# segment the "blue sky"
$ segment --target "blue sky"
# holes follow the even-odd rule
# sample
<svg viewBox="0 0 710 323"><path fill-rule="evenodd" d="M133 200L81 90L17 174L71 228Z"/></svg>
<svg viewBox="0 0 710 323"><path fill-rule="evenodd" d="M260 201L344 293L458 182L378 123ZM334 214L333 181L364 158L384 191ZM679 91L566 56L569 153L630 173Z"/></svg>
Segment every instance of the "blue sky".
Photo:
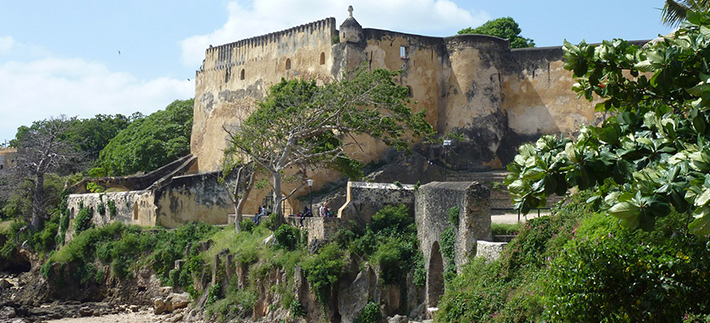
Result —
<svg viewBox="0 0 710 323"><path fill-rule="evenodd" d="M523 36L533 39L538 46L560 46L565 38L574 44L584 40L592 42L615 38L634 40L655 38L672 30L659 23L661 0L541 1L385 0L262 0L244 1L150 0L108 0L96 1L70 0L18 1L0 0L0 143L13 138L18 126L61 114L84 118L99 114L130 114L137 111L147 114L163 108L173 100L194 97L194 75L203 58L205 48L211 44L217 45L279 30L327 17L336 17L338 25L347 15L346 7L351 4L355 7L354 16L366 28L377 28L436 36L448 36L465 27L475 27L490 19L511 16L521 25Z"/></svg>

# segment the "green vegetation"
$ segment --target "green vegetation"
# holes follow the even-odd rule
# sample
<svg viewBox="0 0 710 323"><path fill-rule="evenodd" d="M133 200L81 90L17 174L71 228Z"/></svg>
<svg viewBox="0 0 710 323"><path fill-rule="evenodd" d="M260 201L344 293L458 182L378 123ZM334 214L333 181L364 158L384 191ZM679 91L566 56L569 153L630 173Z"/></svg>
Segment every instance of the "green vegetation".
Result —
<svg viewBox="0 0 710 323"><path fill-rule="evenodd" d="M520 36L522 31L517 22L511 17L504 17L491 20L476 28L469 27L458 31L458 35L467 34L477 34L494 36L509 40L511 48L521 48L534 47L536 43L531 39Z"/></svg>
<svg viewBox="0 0 710 323"><path fill-rule="evenodd" d="M584 127L576 141L547 136L542 138L534 145L525 145L520 148L520 153L508 167L512 173L507 182L518 208L524 212L545 204L546 196L553 193L560 194L572 187L596 192L589 202L596 204L607 213L619 219L625 227L651 230L659 219L665 216L692 212L694 219L688 226L695 234L706 235L710 233L710 147L710 127L706 127L710 120L710 85L707 81L710 74L710 37L706 31L710 23L710 14L688 13L688 23L676 31L673 37L640 48L623 40L607 41L596 47L583 43L579 45L565 44L565 68L573 71L578 81L573 90L591 101L595 94L604 100L596 109L611 112L611 116L599 127Z"/></svg>
<svg viewBox="0 0 710 323"><path fill-rule="evenodd" d="M368 302L361 312L356 318L354 322L357 323L379 323L382 319L382 315L380 309L380 304L373 302Z"/></svg>
<svg viewBox="0 0 710 323"><path fill-rule="evenodd" d="M165 283L169 282L169 273L173 268L175 260L182 259L187 244L202 240L214 232L216 228L202 224L189 224L174 230L157 229L145 230L137 226L128 226L121 223L113 223L102 227L86 229L77 234L71 242L52 254L43 266L42 273L47 278L57 273L60 277L52 277L64 283L70 283L75 282L81 284L98 279L95 275L100 273L94 269L104 266L109 266L111 274L119 278L124 278L143 265L152 268L161 280ZM51 268L54 262L64 266L71 265L78 269L74 272L52 273Z"/></svg>
<svg viewBox="0 0 710 323"><path fill-rule="evenodd" d="M192 118L194 99L174 101L163 110L155 112L147 117L133 121L129 126L119 132L101 151L98 161L98 168L91 171L96 175L108 176L127 175L139 172L149 172L167 164L189 153L189 145L192 126Z"/></svg>
<svg viewBox="0 0 710 323"><path fill-rule="evenodd" d="M493 235L513 235L517 234L521 231L522 227L522 223L515 223L511 224L507 223L491 223L491 231Z"/></svg>

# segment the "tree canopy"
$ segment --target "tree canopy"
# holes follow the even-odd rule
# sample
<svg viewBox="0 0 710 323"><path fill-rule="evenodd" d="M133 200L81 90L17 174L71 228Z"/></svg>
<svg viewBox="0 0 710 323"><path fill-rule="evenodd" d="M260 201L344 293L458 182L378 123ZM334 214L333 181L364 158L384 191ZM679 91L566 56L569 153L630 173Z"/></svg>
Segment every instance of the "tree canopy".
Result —
<svg viewBox="0 0 710 323"><path fill-rule="evenodd" d="M187 100L177 100L168 105L165 110L158 111L144 118L133 121L129 126L118 133L100 153L98 165L103 169L104 175L110 176L127 175L139 172L148 172L158 168L183 156L190 152L190 139L192 127L193 99Z"/></svg>
<svg viewBox="0 0 710 323"><path fill-rule="evenodd" d="M517 22L511 17L503 17L497 19L491 20L476 28L469 27L458 31L458 35L469 34L477 34L494 36L509 40L511 48L522 48L535 47L533 39L525 38L520 35L522 31Z"/></svg>
<svg viewBox="0 0 710 323"><path fill-rule="evenodd" d="M281 191L281 183L285 170L291 167L297 168L296 180L305 183L307 169L317 165L345 170L357 170L360 163L349 158L345 152L346 140L356 134L367 134L399 149L409 149L406 135L418 136L432 134L432 127L424 120L425 112L413 113L408 106L408 89L393 82L393 77L398 73L380 69L372 71L361 68L345 73L340 80L320 86L314 81L298 80L283 80L271 87L266 98L258 104L258 108L237 127L229 132L231 149L228 153L241 154L246 162L252 162L271 175L274 192L274 213L279 214L281 202L284 198Z"/></svg>
<svg viewBox="0 0 710 323"><path fill-rule="evenodd" d="M696 219L689 224L690 230L701 235L710 234L710 86L710 14L688 12L686 23L672 35L640 47L622 40L606 41L597 46L564 43L565 68L572 71L578 79L573 88L580 96L590 100L597 96L604 101L597 105L597 110L611 113L601 126L584 127L575 141L549 136L542 137L535 145L524 145L508 168L512 172L507 181L516 207L524 211L544 205L548 194L562 194L572 187L596 192L590 200L629 228L652 229L657 217L667 216L673 207L680 212L691 212Z"/></svg>

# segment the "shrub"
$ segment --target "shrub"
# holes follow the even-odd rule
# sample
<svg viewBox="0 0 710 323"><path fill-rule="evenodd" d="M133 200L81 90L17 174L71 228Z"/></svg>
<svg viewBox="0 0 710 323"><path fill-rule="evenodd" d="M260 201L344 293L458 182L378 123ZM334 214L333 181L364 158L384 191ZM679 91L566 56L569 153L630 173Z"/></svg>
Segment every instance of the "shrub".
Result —
<svg viewBox="0 0 710 323"><path fill-rule="evenodd" d="M101 215L105 215L106 211L106 207L104 203L102 202L100 202L97 206L97 212Z"/></svg>
<svg viewBox="0 0 710 323"><path fill-rule="evenodd" d="M114 200L108 200L107 202L107 206L109 210L109 213L112 218L116 216L117 214L117 208Z"/></svg>
<svg viewBox="0 0 710 323"><path fill-rule="evenodd" d="M274 233L276 245L287 250L295 250L301 239L301 233L299 229L287 224L282 224Z"/></svg>
<svg viewBox="0 0 710 323"><path fill-rule="evenodd" d="M710 264L710 256L706 250L707 239L679 232L664 232L664 227L684 228L684 215L673 214L661 219L654 232L630 231L619 226L616 221L605 215L599 214L583 223L578 230L578 235L564 246L565 252L550 263L545 316L550 321L596 321L607 320L640 321L681 321L687 313L708 313L710 309L710 299L696 297L710 292L710 275L706 274Z"/></svg>
<svg viewBox="0 0 710 323"><path fill-rule="evenodd" d="M292 317L305 317L306 313L304 307L298 300L294 299L290 302L289 309L290 312Z"/></svg>
<svg viewBox="0 0 710 323"><path fill-rule="evenodd" d="M447 210L447 212L448 222L452 225L456 227L458 227L459 223L459 208L458 206L454 206Z"/></svg>
<svg viewBox="0 0 710 323"><path fill-rule="evenodd" d="M416 241L406 240L402 238L388 237L385 241L379 243L377 249L371 257L373 263L379 265L381 273L380 277L385 284L390 284L402 281L406 276L407 272L414 268L415 262L415 257L418 251L416 245Z"/></svg>
<svg viewBox="0 0 710 323"><path fill-rule="evenodd" d="M406 205L402 205L398 206L386 206L380 210L372 217L372 221L370 227L374 233L377 233L381 235L395 235L412 231L416 232L416 228L414 225L414 219L409 213L409 211Z"/></svg>
<svg viewBox="0 0 710 323"><path fill-rule="evenodd" d="M342 252L335 243L329 243L320 249L319 253L305 260L303 264L303 268L307 274L307 279L313 288L315 292L317 299L324 304L333 287L338 281L343 269L345 263Z"/></svg>
<svg viewBox="0 0 710 323"><path fill-rule="evenodd" d="M249 232L253 232L253 231L256 226L256 224L251 220L245 219L240 222L240 229L241 227L242 231Z"/></svg>
<svg viewBox="0 0 710 323"><path fill-rule="evenodd" d="M93 216L91 208L87 208L81 207L74 220L74 225L75 235L77 235L89 228L91 225L91 220Z"/></svg>
<svg viewBox="0 0 710 323"><path fill-rule="evenodd" d="M366 304L366 305L356 318L354 322L357 323L378 323L382 320L382 316L379 304L371 301Z"/></svg>

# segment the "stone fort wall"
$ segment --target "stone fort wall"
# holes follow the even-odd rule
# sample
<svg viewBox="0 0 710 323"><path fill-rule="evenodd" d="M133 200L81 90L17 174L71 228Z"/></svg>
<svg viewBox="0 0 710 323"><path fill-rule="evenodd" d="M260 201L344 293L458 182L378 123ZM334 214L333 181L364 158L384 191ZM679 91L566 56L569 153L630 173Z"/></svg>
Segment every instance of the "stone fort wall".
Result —
<svg viewBox="0 0 710 323"><path fill-rule="evenodd" d="M440 133L461 133L465 139L448 148L446 159L441 146L413 143L415 152L424 156L435 164L445 164L449 169L466 172L503 168L513 157L519 144L536 139L542 134L571 134L581 125L595 122L593 103L577 99L571 88L574 81L571 72L564 70L561 47L511 50L507 40L483 35L460 35L449 37L430 37L384 30L364 28L351 16L338 27L333 17L266 35L208 48L201 68L197 71L193 129L191 143L192 154L198 157L198 172L216 171L227 143L225 129L238 129L240 120L245 119L267 92L269 87L282 79L305 78L327 83L337 78L344 69L364 65L371 69L380 68L402 71L398 82L410 89L413 111L426 111L426 119ZM365 163L380 160L389 147L368 137L355 137L359 144L349 153ZM326 171L317 172L308 176L316 180L315 190L338 178L338 174ZM245 210L254 209L267 193L266 189L251 194ZM288 192L299 183L286 184L283 189ZM308 193L305 188L295 194L294 198Z"/></svg>

